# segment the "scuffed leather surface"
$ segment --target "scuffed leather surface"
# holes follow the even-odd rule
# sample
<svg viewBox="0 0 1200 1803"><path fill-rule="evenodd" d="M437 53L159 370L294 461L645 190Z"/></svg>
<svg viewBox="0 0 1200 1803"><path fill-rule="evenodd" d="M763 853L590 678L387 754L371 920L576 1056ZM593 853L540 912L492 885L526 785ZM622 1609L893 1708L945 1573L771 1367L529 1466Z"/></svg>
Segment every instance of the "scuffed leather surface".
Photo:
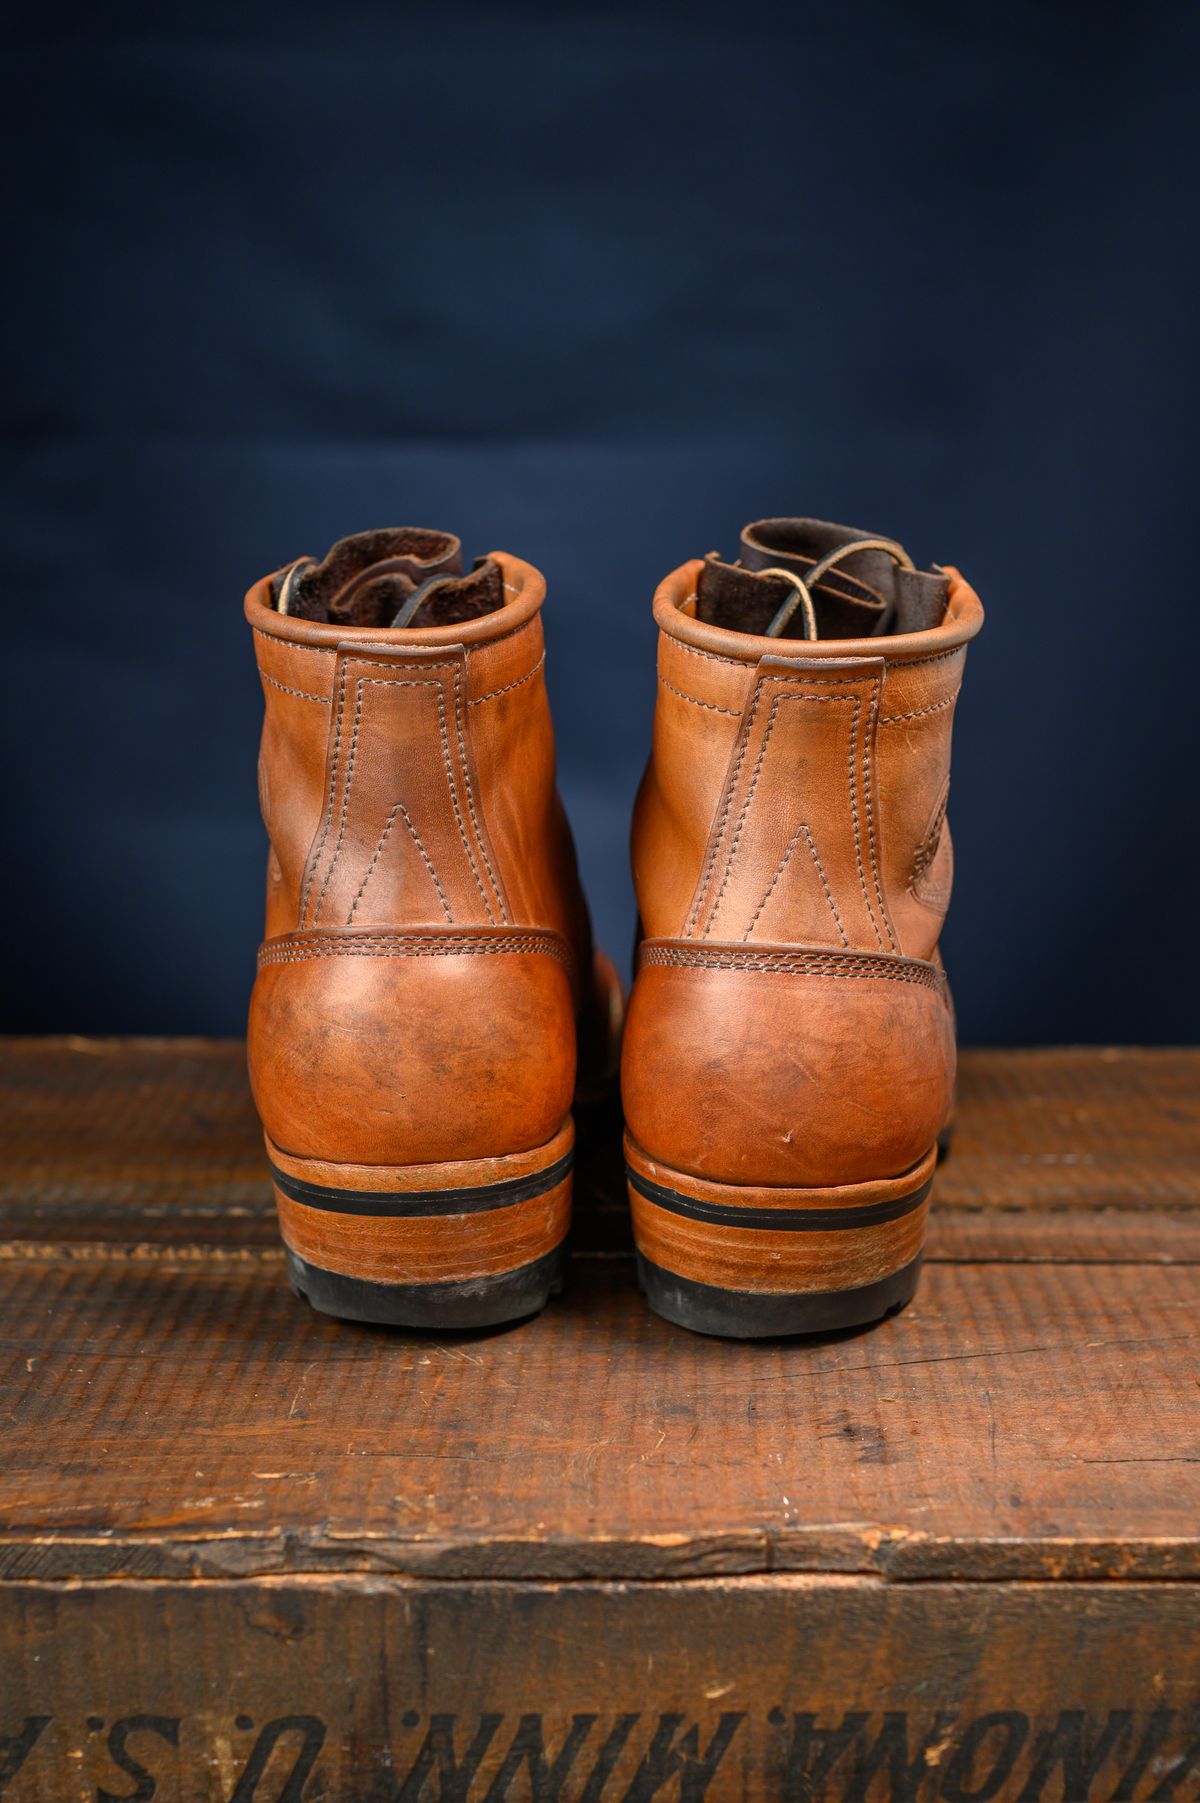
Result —
<svg viewBox="0 0 1200 1803"><path fill-rule="evenodd" d="M493 1157L544 1145L558 1132L571 1104L575 1071L574 1009L567 961L556 938L504 931L477 936L428 935L422 944L383 935L320 935L292 950L287 939L273 942L257 978L250 1016L249 1057L255 1098L266 1132L292 1155L338 1162L400 1165Z"/></svg>
<svg viewBox="0 0 1200 1803"><path fill-rule="evenodd" d="M542 1144L561 1128L575 1085L577 1011L590 1029L593 973L590 933L571 838L555 785L554 743L544 680L541 577L531 567L497 552L488 562L502 584L505 606L463 622L393 632L283 616L272 606L279 584L268 578L246 596L265 701L258 787L269 838L265 938L250 1011L250 1064L256 1099L271 1138L287 1153L333 1161L394 1164L500 1156Z"/></svg>
<svg viewBox="0 0 1200 1803"><path fill-rule="evenodd" d="M895 1177L927 1153L950 1112L954 1075L953 1017L936 950L950 888L951 854L945 815L953 718L968 640L983 621L978 599L956 571L947 570L945 615L933 628L850 640L776 640L720 628L696 616L697 584L711 566L695 560L669 576L654 598L659 638L659 682L652 753L635 809L631 852L646 954L636 979L626 1032L622 1082L629 1130L649 1154L681 1170L727 1182L830 1185Z"/></svg>
<svg viewBox="0 0 1200 1803"><path fill-rule="evenodd" d="M654 600L660 630L653 749L635 808L631 852L642 927L651 936L694 935L714 919L720 937L731 919L738 935L778 937L779 911L792 891L816 942L928 958L936 944L945 908L930 907L913 886L918 856L933 863L929 831L948 784L952 722L965 660L965 643L983 620L979 600L957 572L948 571L949 603L944 623L933 631L858 641L780 641L711 628L694 619L691 598L704 565L696 560L665 579Z"/></svg>
<svg viewBox="0 0 1200 1803"><path fill-rule="evenodd" d="M940 991L906 978L902 965L891 980L868 972L810 974L753 968L653 965L641 968L634 986L627 1026L622 1088L628 1130L646 1152L672 1168L727 1183L833 1187L900 1175L927 1152L947 1118L952 1094L954 1057L952 1020Z"/></svg>

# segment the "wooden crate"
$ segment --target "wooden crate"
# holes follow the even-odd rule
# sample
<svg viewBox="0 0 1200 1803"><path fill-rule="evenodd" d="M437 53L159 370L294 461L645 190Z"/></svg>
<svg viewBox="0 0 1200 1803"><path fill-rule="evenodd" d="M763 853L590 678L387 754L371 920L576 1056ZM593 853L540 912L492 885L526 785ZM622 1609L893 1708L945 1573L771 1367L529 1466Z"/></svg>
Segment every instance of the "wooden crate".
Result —
<svg viewBox="0 0 1200 1803"><path fill-rule="evenodd" d="M1200 1053L1109 1051L967 1054L957 1143L938 1180L929 1262L915 1304L875 1330L800 1344L734 1344L688 1336L649 1315L635 1291L611 1138L592 1146L580 1181L579 1245L570 1292L535 1321L506 1332L439 1337L340 1325L311 1313L288 1293L237 1044L9 1042L0 1227L0 1786L5 1801L406 1803L631 1803L733 1799L1164 1803L1200 1792L1200 1296Z"/></svg>

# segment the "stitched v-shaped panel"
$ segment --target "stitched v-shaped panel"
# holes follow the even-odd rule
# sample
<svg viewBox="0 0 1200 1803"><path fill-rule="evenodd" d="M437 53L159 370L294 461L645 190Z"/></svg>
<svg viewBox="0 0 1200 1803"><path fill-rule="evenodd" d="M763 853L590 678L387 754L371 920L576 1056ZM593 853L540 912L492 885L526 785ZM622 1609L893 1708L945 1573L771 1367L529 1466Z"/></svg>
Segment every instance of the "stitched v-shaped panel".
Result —
<svg viewBox="0 0 1200 1803"><path fill-rule="evenodd" d="M730 762L687 928L687 935L724 941L751 940L892 952L896 949L884 897L879 868L874 762L874 746L883 664L864 663L781 671L780 665L761 665Z"/></svg>
<svg viewBox="0 0 1200 1803"><path fill-rule="evenodd" d="M323 809L310 851L301 894L301 922L306 926L505 924L510 915L483 823L464 707L463 655L452 649L428 661L340 653L332 703Z"/></svg>

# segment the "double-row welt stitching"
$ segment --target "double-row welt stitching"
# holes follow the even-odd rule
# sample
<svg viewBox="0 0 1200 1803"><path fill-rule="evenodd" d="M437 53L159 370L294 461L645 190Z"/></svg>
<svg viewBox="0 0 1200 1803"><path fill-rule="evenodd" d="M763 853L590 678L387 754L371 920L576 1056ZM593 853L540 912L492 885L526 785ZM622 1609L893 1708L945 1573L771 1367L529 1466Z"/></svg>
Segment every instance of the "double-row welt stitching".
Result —
<svg viewBox="0 0 1200 1803"><path fill-rule="evenodd" d="M384 934L364 934L349 942L320 937L292 939L266 945L259 950L258 963L260 968L274 964L300 962L323 957L357 956L436 957L488 955L540 955L552 958L569 971L574 964L569 948L552 937L525 935L496 939L464 935L436 938L425 935Z"/></svg>
<svg viewBox="0 0 1200 1803"><path fill-rule="evenodd" d="M772 952L730 947L649 945L641 949L639 967L703 968L819 976L837 980L880 980L911 983L941 994L945 981L936 967L886 954L788 951Z"/></svg>

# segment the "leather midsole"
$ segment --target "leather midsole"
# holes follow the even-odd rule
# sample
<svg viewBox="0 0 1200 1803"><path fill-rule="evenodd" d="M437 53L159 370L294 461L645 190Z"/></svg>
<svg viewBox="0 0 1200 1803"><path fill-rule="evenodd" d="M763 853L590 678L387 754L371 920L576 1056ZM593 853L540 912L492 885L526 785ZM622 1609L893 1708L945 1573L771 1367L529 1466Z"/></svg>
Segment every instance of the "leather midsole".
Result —
<svg viewBox="0 0 1200 1803"><path fill-rule="evenodd" d="M655 1265L692 1281L738 1291L800 1294L853 1289L878 1282L917 1258L923 1246L936 1147L900 1178L827 1189L778 1188L721 1184L672 1169L651 1159L626 1137L629 1194L638 1249Z"/></svg>
<svg viewBox="0 0 1200 1803"><path fill-rule="evenodd" d="M761 1208L746 1204L719 1204L688 1196L644 1178L627 1164L627 1179L631 1188L660 1208L710 1224L774 1231L786 1230L808 1232L852 1230L896 1220L920 1206L927 1197L931 1180L912 1193L877 1203L839 1208L804 1207L792 1208L780 1206Z"/></svg>
<svg viewBox="0 0 1200 1803"><path fill-rule="evenodd" d="M287 1246L308 1263L332 1272L374 1281L412 1284L470 1280L513 1270L546 1255L561 1243L569 1228L572 1186L573 1126L569 1120L547 1146L501 1158L404 1167L340 1166L290 1158L267 1141L281 1231ZM314 1167L319 1168L322 1182L314 1181Z"/></svg>
<svg viewBox="0 0 1200 1803"><path fill-rule="evenodd" d="M446 1206L439 1212L456 1212L449 1199L455 1191L468 1198L479 1192L494 1191L498 1201L505 1191L544 1180L547 1172L566 1159L568 1169L574 1146L574 1125L569 1115L556 1135L548 1143L522 1152L471 1159L406 1165L349 1164L306 1158L287 1153L264 1134L267 1154L278 1185L288 1196L315 1206L340 1206L335 1198L348 1198L340 1212L390 1212L375 1209L372 1198L381 1196L396 1204L396 1212L406 1212L402 1199L409 1198L415 1203L422 1196L445 1198ZM331 1205L324 1200L324 1192L334 1199ZM361 1199L361 1211L351 1199Z"/></svg>
<svg viewBox="0 0 1200 1803"><path fill-rule="evenodd" d="M306 1183L271 1164L274 1186L289 1200L332 1213L411 1218L485 1212L530 1200L557 1186L571 1170L574 1155L570 1152L534 1176L512 1178L480 1186L391 1192L353 1190Z"/></svg>

